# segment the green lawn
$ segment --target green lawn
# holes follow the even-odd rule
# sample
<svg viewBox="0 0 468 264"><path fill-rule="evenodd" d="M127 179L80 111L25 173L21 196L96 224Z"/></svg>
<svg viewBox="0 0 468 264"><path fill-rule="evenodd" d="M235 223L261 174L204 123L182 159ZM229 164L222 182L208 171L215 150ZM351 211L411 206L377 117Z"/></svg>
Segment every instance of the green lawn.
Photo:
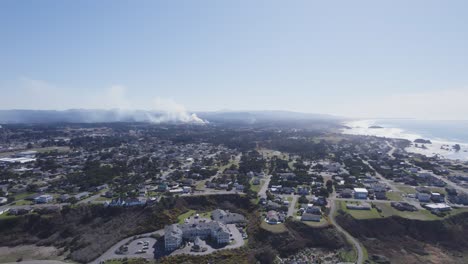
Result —
<svg viewBox="0 0 468 264"><path fill-rule="evenodd" d="M265 180L260 180L260 184L258 185L254 185L252 184L253 180L253 179L250 181L251 187L250 189L255 192L258 193L265 182Z"/></svg>
<svg viewBox="0 0 468 264"><path fill-rule="evenodd" d="M344 262L353 263L357 260L357 255L356 251L353 246L353 248L350 250L343 250L345 249L340 250L338 254L339 254L339 258Z"/></svg>
<svg viewBox="0 0 468 264"><path fill-rule="evenodd" d="M185 213L178 216L177 220L179 224L183 224L186 218L187 219L188 217L192 217L190 216L195 215L196 211L194 210L190 210Z"/></svg>
<svg viewBox="0 0 468 264"><path fill-rule="evenodd" d="M301 222L309 226L314 227L323 227L328 225L328 222L323 216L320 221L321 222L307 221L303 221Z"/></svg>
<svg viewBox="0 0 468 264"><path fill-rule="evenodd" d="M341 201L337 201L338 205L340 209L354 217L354 218L359 219L379 218L382 217L379 213L375 208L371 208L371 210L350 210L346 208L346 204L349 203L356 203L354 202L349 202Z"/></svg>
<svg viewBox="0 0 468 264"><path fill-rule="evenodd" d="M211 219L212 214L210 210L209 212L202 213L201 212L200 217L203 218Z"/></svg>
<svg viewBox="0 0 468 264"><path fill-rule="evenodd" d="M395 201L402 201L403 199L401 195L401 193L395 192L391 191L393 192L387 192L386 195L388 199L388 200Z"/></svg>
<svg viewBox="0 0 468 264"><path fill-rule="evenodd" d="M379 204L375 203L382 209L382 214L384 217L388 217L393 215L397 215L406 218L410 219L425 220L440 220L444 218L444 217L440 217L433 214L430 211L423 209L416 212L401 211L397 210L394 208L389 204L382 204L384 203ZM447 213L447 217L446 215L445 218L455 215L462 212L468 212L468 208L462 208L458 209L453 209Z"/></svg>
<svg viewBox="0 0 468 264"><path fill-rule="evenodd" d="M112 199L113 198L109 198L100 196L100 197L97 198L93 201L99 201L97 202L101 201L99 202L107 201L111 201Z"/></svg>
<svg viewBox="0 0 468 264"><path fill-rule="evenodd" d="M16 194L14 197L16 202L16 200L21 200L27 198L27 197L33 195L31 194L35 194L30 192L24 192L26 193L22 193Z"/></svg>
<svg viewBox="0 0 468 264"><path fill-rule="evenodd" d="M205 188L205 182L206 182L204 179L203 181L199 181L196 186L195 189L198 190L204 190Z"/></svg>
<svg viewBox="0 0 468 264"><path fill-rule="evenodd" d="M0 220L6 219L10 219L18 217L19 216L12 215L8 215L8 213L4 213L0 215Z"/></svg>
<svg viewBox="0 0 468 264"><path fill-rule="evenodd" d="M17 200L19 201L14 201L13 204L16 205L30 205L34 204L30 201L24 200Z"/></svg>
<svg viewBox="0 0 468 264"><path fill-rule="evenodd" d="M183 224L185 220L186 219L190 217L195 216L197 212L194 210L190 210L185 213L178 216L177 220L179 224ZM199 217L202 218L212 219L211 218L211 211L208 212L200 213L199 212Z"/></svg>
<svg viewBox="0 0 468 264"><path fill-rule="evenodd" d="M379 213L374 207L370 210L348 210L346 207L346 202L342 201L337 201L339 207L345 212L349 214L353 217L357 219L365 219L374 218L389 217L393 215L396 215L404 218L422 220L439 220L443 218L434 215L425 209L415 212L401 211L397 210L387 203L374 202L374 204L383 211ZM449 214L452 215L460 212L463 210L468 211L468 209L456 209Z"/></svg>
<svg viewBox="0 0 468 264"><path fill-rule="evenodd" d="M282 233L287 231L287 230L284 224L281 224L271 225L267 223L262 219L261 226L260 224L261 228L262 228L273 233Z"/></svg>
<svg viewBox="0 0 468 264"><path fill-rule="evenodd" d="M416 194L417 192L415 188L411 186L407 185L399 184L395 186L399 189L399 190L408 194Z"/></svg>

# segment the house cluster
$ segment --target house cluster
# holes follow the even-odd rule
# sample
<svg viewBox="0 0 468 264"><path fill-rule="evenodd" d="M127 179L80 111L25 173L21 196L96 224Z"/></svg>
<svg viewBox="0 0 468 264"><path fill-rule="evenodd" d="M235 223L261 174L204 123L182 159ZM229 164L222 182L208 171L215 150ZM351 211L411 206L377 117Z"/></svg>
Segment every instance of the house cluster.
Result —
<svg viewBox="0 0 468 264"><path fill-rule="evenodd" d="M9 157L0 159L0 170L15 176L0 182L2 187L0 195L9 201L22 200L28 192L28 196L35 195L30 203L70 203L82 200L99 193L108 200L108 206L125 206L143 204L145 199L151 200L162 194L185 194L192 193L199 182L216 174L216 165L238 154L238 151L230 149L224 146L207 143L186 144L173 142L169 140L160 138L161 132L165 132L165 128L144 127L132 127L130 130L101 126L83 128L75 126L57 125L52 136L45 133L38 133L39 129L17 128L16 137L4 143L0 137L1 151L16 152ZM117 179L122 172L114 170L116 164L125 167L125 177ZM238 191L243 191L244 185L233 182L231 187ZM51 152L27 150L50 146ZM97 180L94 174L100 175L110 174ZM98 171L102 167L107 167L107 171ZM43 139L38 138L38 134L45 135ZM185 133L185 130L179 130L175 133ZM97 164L94 168L90 169L90 164ZM117 191L125 188L125 192Z"/></svg>
<svg viewBox="0 0 468 264"><path fill-rule="evenodd" d="M143 206L152 200L140 197L134 197L132 198L117 198L110 201L111 202L107 201L104 204L104 206L115 207L126 207L139 206Z"/></svg>
<svg viewBox="0 0 468 264"><path fill-rule="evenodd" d="M213 220L194 217L185 220L185 223L181 224L174 224L166 226L165 229L164 242L166 251L171 251L180 248L184 241L197 241L200 245L200 239L203 240L209 239L219 245L225 245L230 243L231 235L231 231L227 225L230 224L244 223L246 219L242 215L218 209L217 209L212 212Z"/></svg>
<svg viewBox="0 0 468 264"><path fill-rule="evenodd" d="M266 213L265 222L267 222L269 224L277 224L282 223L284 222L286 218L286 214L282 211L283 212L279 212L274 210L271 210Z"/></svg>

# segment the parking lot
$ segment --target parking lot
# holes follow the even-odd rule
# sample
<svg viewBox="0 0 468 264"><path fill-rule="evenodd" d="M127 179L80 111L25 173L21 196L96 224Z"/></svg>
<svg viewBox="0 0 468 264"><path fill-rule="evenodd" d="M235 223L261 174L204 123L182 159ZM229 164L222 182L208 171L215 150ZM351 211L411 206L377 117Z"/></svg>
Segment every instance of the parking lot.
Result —
<svg viewBox="0 0 468 264"><path fill-rule="evenodd" d="M165 230L159 230L151 233L141 234L139 239L134 239L134 237L128 238L123 240L112 247L105 253L100 257L92 262L90 263L97 264L101 263L104 261L112 259L118 259L126 257L129 258L140 258L153 259L158 252L155 251L159 250L155 247L157 240L149 236L153 233L163 235Z"/></svg>
<svg viewBox="0 0 468 264"><path fill-rule="evenodd" d="M144 257L148 256L150 257L154 256L154 244L156 243L156 239L149 237L145 237L147 238L138 239L131 242L130 243L127 247L126 256L137 255Z"/></svg>

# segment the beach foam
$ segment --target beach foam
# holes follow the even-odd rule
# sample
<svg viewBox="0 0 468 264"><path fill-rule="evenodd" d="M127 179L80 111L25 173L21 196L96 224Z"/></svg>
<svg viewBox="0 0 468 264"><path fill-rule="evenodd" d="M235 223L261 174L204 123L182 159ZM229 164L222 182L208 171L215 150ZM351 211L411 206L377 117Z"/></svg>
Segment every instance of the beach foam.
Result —
<svg viewBox="0 0 468 264"><path fill-rule="evenodd" d="M429 138L413 133L408 132L401 128L392 127L368 128L372 126L381 126L377 120L359 120L353 121L346 122L343 124L351 129L342 129L342 134L375 136L379 137L390 138L405 139L410 140L413 144L409 147L405 151L422 154L428 156L441 155L443 158L452 159L468 160L468 152L464 152L468 149L468 143L457 142L436 138ZM413 141L419 138L427 139L431 140L432 144L423 144L427 147L425 149L415 146ZM458 144L461 146L461 150L457 152L452 149L454 144Z"/></svg>

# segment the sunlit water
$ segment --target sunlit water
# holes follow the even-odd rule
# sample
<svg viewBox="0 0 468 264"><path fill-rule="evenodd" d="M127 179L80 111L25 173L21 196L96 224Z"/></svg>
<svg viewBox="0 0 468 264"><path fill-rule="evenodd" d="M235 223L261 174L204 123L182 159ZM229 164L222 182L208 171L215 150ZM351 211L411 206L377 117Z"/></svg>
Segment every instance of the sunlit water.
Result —
<svg viewBox="0 0 468 264"><path fill-rule="evenodd" d="M438 121L416 120L405 120L387 119L383 120L359 120L346 122L343 124L351 128L342 130L343 134L366 135L370 135L382 137L407 139L413 141L419 138L428 139L432 140L432 144L424 144L428 149L417 148L414 146L407 148L407 151L419 153L429 156L437 154L449 159L455 159L468 160L468 121ZM452 149L453 144L459 144L462 148L458 152ZM371 126L379 126L383 128L368 128ZM441 150L441 147L446 148Z"/></svg>

